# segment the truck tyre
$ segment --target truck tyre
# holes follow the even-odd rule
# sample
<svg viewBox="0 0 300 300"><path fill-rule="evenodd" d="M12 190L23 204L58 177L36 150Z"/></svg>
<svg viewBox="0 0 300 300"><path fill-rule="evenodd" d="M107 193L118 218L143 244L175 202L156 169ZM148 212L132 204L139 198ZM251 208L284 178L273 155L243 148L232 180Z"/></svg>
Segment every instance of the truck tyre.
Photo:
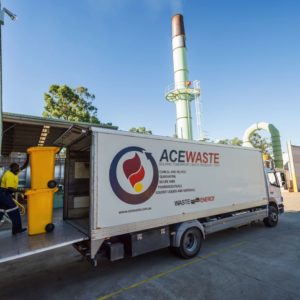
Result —
<svg viewBox="0 0 300 300"><path fill-rule="evenodd" d="M46 232L48 232L48 233L53 231L55 227L56 226L52 223L50 223L46 225L45 228Z"/></svg>
<svg viewBox="0 0 300 300"><path fill-rule="evenodd" d="M183 258L186 259L192 258L196 256L200 250L202 243L202 239L203 239L201 231L196 227L192 227L192 228L187 229L183 234L180 241L180 247L174 249L177 249L175 250L177 254L178 255Z"/></svg>
<svg viewBox="0 0 300 300"><path fill-rule="evenodd" d="M268 217L263 220L264 223L266 227L275 227L277 225L278 221L278 211L276 207L272 205L273 206L269 206L269 210Z"/></svg>

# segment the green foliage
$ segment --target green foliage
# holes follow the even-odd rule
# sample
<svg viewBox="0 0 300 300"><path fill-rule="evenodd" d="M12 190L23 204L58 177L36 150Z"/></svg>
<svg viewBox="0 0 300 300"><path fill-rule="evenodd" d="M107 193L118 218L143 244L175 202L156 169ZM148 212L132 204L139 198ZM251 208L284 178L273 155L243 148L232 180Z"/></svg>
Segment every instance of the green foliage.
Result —
<svg viewBox="0 0 300 300"><path fill-rule="evenodd" d="M209 137L205 136L207 137L201 137L203 138L199 139L199 142L202 142L213 143L213 139L212 141Z"/></svg>
<svg viewBox="0 0 300 300"><path fill-rule="evenodd" d="M243 141L236 137L231 140L231 145L240 146L242 146L243 142Z"/></svg>
<svg viewBox="0 0 300 300"><path fill-rule="evenodd" d="M231 145L238 146L242 146L242 142L243 144L242 140L238 139L240 138L234 137L233 139L229 139L219 140L218 143L221 144Z"/></svg>
<svg viewBox="0 0 300 300"><path fill-rule="evenodd" d="M147 134L148 135L150 134L151 136L152 132L151 130L148 130L144 127L138 127L136 128L134 127L128 130L131 132L139 133L143 134Z"/></svg>
<svg viewBox="0 0 300 300"><path fill-rule="evenodd" d="M272 145L268 140L267 138L262 137L259 133L255 132L250 136L250 138L249 139L254 148L260 149L265 154L271 154L272 152ZM220 140L217 142L220 144L233 145L238 146L242 146L243 142L243 141L236 137L232 139L228 139Z"/></svg>
<svg viewBox="0 0 300 300"><path fill-rule="evenodd" d="M249 139L254 148L260 149L264 154L271 154L272 150L272 145L268 140L268 139L262 137L259 133L255 132L250 136L250 138Z"/></svg>
<svg viewBox="0 0 300 300"><path fill-rule="evenodd" d="M230 140L229 139L225 139L223 140L218 140L217 143L220 144L226 144L226 145L230 144Z"/></svg>
<svg viewBox="0 0 300 300"><path fill-rule="evenodd" d="M71 121L88 122L86 123L101 124L97 116L97 108L91 104L95 98L94 94L89 93L88 89L84 87L70 88L69 86L65 85L60 86L55 84L50 86L49 92L44 94L45 107L44 108L43 117L48 117L61 119Z"/></svg>

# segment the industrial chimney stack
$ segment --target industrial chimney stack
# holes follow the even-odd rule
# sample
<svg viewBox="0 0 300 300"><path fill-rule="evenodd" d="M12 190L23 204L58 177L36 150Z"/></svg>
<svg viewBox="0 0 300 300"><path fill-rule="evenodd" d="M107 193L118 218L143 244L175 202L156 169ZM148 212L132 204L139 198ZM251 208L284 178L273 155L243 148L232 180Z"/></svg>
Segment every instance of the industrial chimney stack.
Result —
<svg viewBox="0 0 300 300"><path fill-rule="evenodd" d="M181 14L177 14L172 17L172 40L173 56L174 78L174 84L168 87L165 96L168 101L176 103L176 129L178 138L189 139L193 139L192 128L192 119L190 102L200 96L200 90L199 81L190 82L188 76L189 74L187 62L187 57L186 41L183 17Z"/></svg>

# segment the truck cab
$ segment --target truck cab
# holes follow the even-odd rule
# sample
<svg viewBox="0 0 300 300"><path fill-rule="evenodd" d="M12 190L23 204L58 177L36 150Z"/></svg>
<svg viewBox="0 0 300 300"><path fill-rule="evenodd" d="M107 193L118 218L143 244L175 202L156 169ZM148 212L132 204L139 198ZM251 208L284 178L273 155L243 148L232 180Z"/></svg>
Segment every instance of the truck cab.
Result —
<svg viewBox="0 0 300 300"><path fill-rule="evenodd" d="M278 210L279 213L283 213L284 211L283 196L282 198L280 184L275 170L270 168L265 168L266 180L267 189L268 193L269 201L270 205L276 206Z"/></svg>

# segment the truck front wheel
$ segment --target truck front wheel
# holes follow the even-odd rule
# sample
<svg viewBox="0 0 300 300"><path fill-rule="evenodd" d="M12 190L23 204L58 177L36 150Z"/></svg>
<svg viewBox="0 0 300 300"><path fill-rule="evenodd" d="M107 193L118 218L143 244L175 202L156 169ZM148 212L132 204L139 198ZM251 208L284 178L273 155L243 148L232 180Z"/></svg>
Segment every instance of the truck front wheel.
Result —
<svg viewBox="0 0 300 300"><path fill-rule="evenodd" d="M180 241L180 247L176 248L176 253L181 257L187 259L191 258L196 256L200 250L202 242L202 234L198 228L194 227L187 229L183 234Z"/></svg>
<svg viewBox="0 0 300 300"><path fill-rule="evenodd" d="M270 207L269 205L269 210L268 217L263 220L264 223L266 227L275 227L277 225L278 221L278 211L276 207L272 205Z"/></svg>

